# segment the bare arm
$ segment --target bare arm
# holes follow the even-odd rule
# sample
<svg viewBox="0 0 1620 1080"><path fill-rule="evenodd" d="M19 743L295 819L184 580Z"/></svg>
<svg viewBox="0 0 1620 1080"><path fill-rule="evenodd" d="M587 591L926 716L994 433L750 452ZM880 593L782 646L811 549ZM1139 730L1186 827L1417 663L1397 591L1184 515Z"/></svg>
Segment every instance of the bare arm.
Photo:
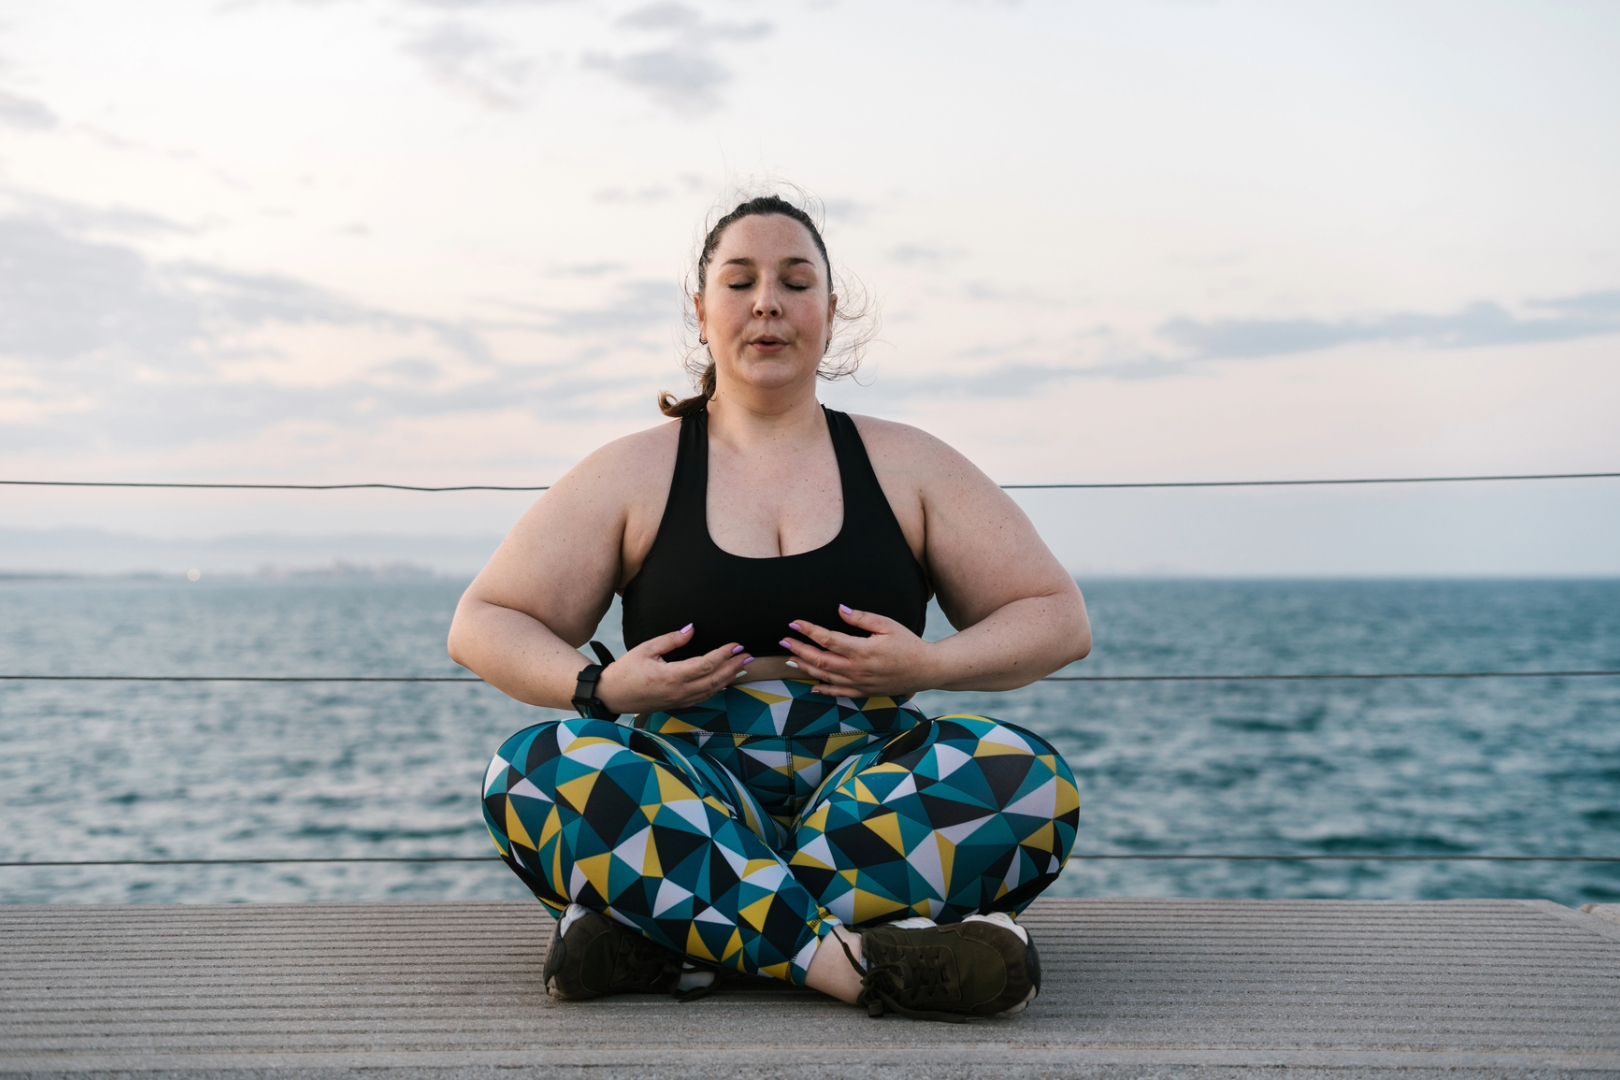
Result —
<svg viewBox="0 0 1620 1080"><path fill-rule="evenodd" d="M847 627L822 627L801 620L801 629L816 645L792 645L796 665L819 681L818 691L835 694L913 693L928 689L1003 690L1023 686L1089 654L1092 634L1081 591L1042 541L1021 509L971 462L944 443L915 429L906 429L904 440L887 448L915 475L923 512L923 551L943 611L960 632L938 643L925 642L892 618L869 612L845 612L844 621L869 635L862 638L843 632Z"/></svg>
<svg viewBox="0 0 1620 1080"><path fill-rule="evenodd" d="M578 673L585 664L577 648L587 642L610 604L618 571L626 514L614 483L613 448L606 447L582 461L530 507L461 597L448 635L450 657L508 695L535 706L569 708Z"/></svg>
<svg viewBox="0 0 1620 1080"><path fill-rule="evenodd" d="M1004 491L963 456L940 442L936 469L931 470L923 486L927 560L943 612L960 632L935 644L931 658L932 686L947 690L1005 690L1025 685L1089 654L1092 642L1089 620L1081 590L1041 539L1026 515Z"/></svg>
<svg viewBox="0 0 1620 1080"><path fill-rule="evenodd" d="M538 706L569 710L579 674L588 661L576 650L593 635L620 579L628 503L645 481L650 440L632 435L598 450L555 484L522 517L460 599L448 638L450 657L514 699ZM728 645L686 660L665 663L663 655L685 644L690 634L675 629L641 643L603 670L596 695L612 710L625 714L703 701L733 680L752 658Z"/></svg>

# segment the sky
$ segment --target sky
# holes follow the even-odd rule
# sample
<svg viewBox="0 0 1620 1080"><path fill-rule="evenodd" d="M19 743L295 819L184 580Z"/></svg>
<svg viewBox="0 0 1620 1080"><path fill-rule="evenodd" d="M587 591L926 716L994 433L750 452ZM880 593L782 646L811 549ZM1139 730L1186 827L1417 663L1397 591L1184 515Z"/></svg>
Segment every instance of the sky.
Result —
<svg viewBox="0 0 1620 1080"><path fill-rule="evenodd" d="M0 480L546 485L608 439L661 422L654 396L690 386L681 362L695 344L683 294L707 223L746 196L782 189L818 206L844 304L867 307L870 342L857 379L822 384L828 406L912 423L944 438L1000 483L1101 483L1620 471L1620 6L1605 2L1017 2L600 3L583 0L0 0ZM1057 555L1076 575L1620 575L1620 479L1422 485L1016 492ZM186 492L0 487L0 569L224 569L235 536L302 538L299 558L385 558L408 549L446 572L472 574L534 494ZM115 533L99 547L61 542L67 528Z"/></svg>

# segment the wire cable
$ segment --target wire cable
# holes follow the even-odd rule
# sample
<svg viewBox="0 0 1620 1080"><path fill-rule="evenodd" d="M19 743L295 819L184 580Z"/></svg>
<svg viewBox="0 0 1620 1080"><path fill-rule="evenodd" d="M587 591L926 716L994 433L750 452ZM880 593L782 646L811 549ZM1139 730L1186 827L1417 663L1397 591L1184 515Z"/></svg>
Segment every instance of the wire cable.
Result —
<svg viewBox="0 0 1620 1080"><path fill-rule="evenodd" d="M1048 676L1038 682L1204 682L1345 680L1387 680L1618 677L1620 670L1550 670L1546 671L1397 672L1375 673L1228 674ZM0 674L0 681L218 682L289 683L483 683L482 679L470 676L348 676L160 675L34 675Z"/></svg>
<svg viewBox="0 0 1620 1080"><path fill-rule="evenodd" d="M1011 483L998 485L1005 490L1077 490L1342 485L1605 479L1620 478L1620 472L1577 472L1567 473L1353 478L1138 482L1091 482ZM265 483L145 482L27 480L0 480L0 485L54 487L332 491L349 490L386 490L433 493L480 491L501 492L544 492L552 485L466 485L432 486L372 482L323 484Z"/></svg>
<svg viewBox="0 0 1620 1080"><path fill-rule="evenodd" d="M1548 855L1339 853L1335 854L1283 853L1076 853L1072 857L1078 860L1323 861L1538 862L1620 864L1620 856ZM84 867L186 865L272 865L318 863L387 863L400 864L501 862L495 855L465 856L427 855L421 856L285 857L279 858L179 858L159 859L0 861L0 868L39 867Z"/></svg>

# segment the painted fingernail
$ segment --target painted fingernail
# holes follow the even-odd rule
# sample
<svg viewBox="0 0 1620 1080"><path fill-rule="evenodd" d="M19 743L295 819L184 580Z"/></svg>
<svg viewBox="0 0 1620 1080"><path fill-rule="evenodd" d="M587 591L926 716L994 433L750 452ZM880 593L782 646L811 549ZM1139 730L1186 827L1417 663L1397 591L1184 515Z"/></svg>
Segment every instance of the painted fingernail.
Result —
<svg viewBox="0 0 1620 1080"><path fill-rule="evenodd" d="M785 666L798 670L799 666L794 660L789 660L785 662Z"/></svg>
<svg viewBox="0 0 1620 1080"><path fill-rule="evenodd" d="M744 647L740 644L733 647L730 654L734 656L744 651Z"/></svg>
<svg viewBox="0 0 1620 1080"><path fill-rule="evenodd" d="M797 632L803 632L801 625L796 620L788 624L791 629Z"/></svg>
<svg viewBox="0 0 1620 1080"><path fill-rule="evenodd" d="M745 655L740 662L745 667L754 660L754 657L750 655Z"/></svg>
<svg viewBox="0 0 1620 1080"><path fill-rule="evenodd" d="M693 623L689 623L678 632L683 635L689 633L693 628Z"/></svg>
<svg viewBox="0 0 1620 1080"><path fill-rule="evenodd" d="M783 648L791 650L792 643L788 639L784 638L779 643Z"/></svg>
<svg viewBox="0 0 1620 1080"><path fill-rule="evenodd" d="M853 609L843 604L839 604L839 610L841 614L848 615L853 613Z"/></svg>

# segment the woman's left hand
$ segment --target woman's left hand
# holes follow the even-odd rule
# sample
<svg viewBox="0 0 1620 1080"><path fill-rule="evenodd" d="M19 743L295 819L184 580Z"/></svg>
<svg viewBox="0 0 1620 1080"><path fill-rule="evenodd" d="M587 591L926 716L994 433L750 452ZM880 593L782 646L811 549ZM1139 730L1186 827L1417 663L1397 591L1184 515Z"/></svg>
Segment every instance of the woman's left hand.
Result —
<svg viewBox="0 0 1620 1080"><path fill-rule="evenodd" d="M871 636L860 637L824 627L800 618L789 625L815 644L810 645L788 638L782 639L792 655L792 663L805 675L818 680L814 692L845 697L898 696L932 688L928 672L933 647L896 620L875 613L853 610L840 604L840 615L848 625L868 632Z"/></svg>

